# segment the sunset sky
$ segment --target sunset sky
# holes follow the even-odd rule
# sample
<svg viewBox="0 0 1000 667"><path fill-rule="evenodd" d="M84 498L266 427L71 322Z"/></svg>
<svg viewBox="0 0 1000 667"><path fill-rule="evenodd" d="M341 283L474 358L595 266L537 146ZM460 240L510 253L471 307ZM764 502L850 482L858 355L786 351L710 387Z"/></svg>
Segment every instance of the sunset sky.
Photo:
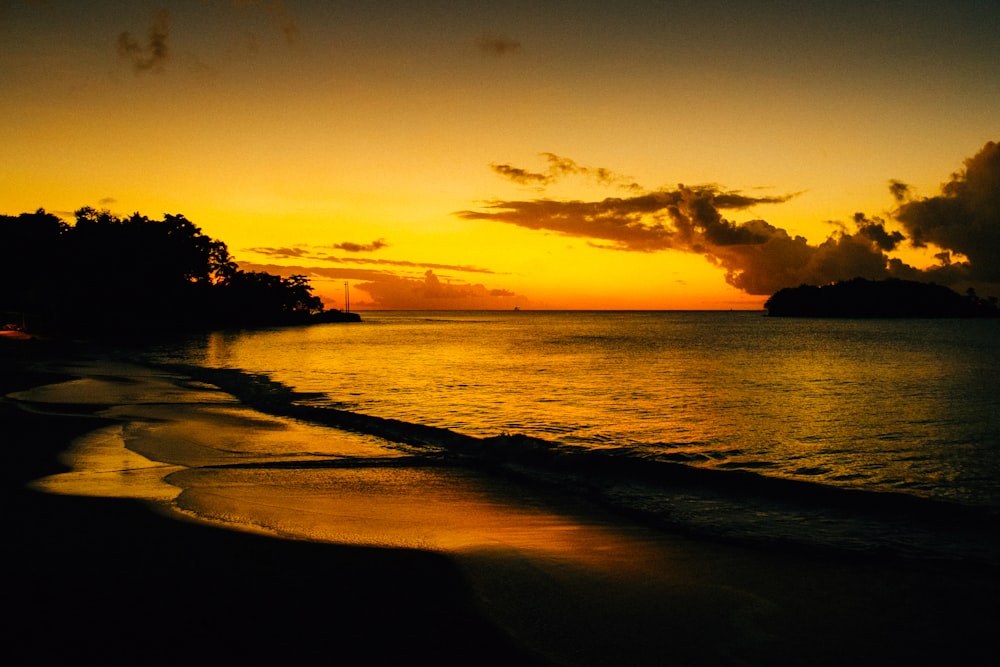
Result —
<svg viewBox="0 0 1000 667"><path fill-rule="evenodd" d="M352 308L530 308L705 309L758 308L776 288L853 277L920 277L1000 295L1000 150L991 142L1000 141L1000 2L742 2L738 0L575 2L353 2L290 0L171 0L145 1L0 0L0 214L46 209L69 220L83 206L155 217L179 212L226 245L245 268L307 275L330 307L343 307L344 282L350 283Z"/></svg>

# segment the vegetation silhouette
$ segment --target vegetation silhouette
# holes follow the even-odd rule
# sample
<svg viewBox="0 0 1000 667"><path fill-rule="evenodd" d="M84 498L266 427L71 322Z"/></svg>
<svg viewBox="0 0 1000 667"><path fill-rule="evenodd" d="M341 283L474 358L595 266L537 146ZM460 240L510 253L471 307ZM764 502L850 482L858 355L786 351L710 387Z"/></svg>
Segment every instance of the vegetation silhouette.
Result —
<svg viewBox="0 0 1000 667"><path fill-rule="evenodd" d="M284 277L239 269L224 243L209 237L183 215L166 215L158 221L136 213L124 219L86 206L75 212L75 224L68 224L43 209L14 216L0 216L0 310L8 321L37 333L136 333L258 326L276 326L328 321L359 321L357 314L325 310L320 298L313 295L309 281L303 275Z"/></svg>
<svg viewBox="0 0 1000 667"><path fill-rule="evenodd" d="M873 281L861 277L822 286L805 285L779 290L763 304L769 316L793 317L888 318L945 318L1000 317L996 296L981 300L971 287L964 296L942 285L897 279Z"/></svg>

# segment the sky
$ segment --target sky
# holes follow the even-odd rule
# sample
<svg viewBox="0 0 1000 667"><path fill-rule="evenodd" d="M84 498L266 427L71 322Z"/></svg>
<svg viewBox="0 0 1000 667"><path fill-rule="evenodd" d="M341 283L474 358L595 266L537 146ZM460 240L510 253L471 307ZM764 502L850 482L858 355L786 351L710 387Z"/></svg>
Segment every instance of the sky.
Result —
<svg viewBox="0 0 1000 667"><path fill-rule="evenodd" d="M244 269L306 275L329 307L343 308L347 287L353 309L758 309L776 289L856 277L921 279L1000 296L1000 122L1000 2L742 2L738 0L575 2L351 2L291 0L0 0L0 215L45 209L69 220L81 206L152 217L182 213L211 237L224 241Z"/></svg>

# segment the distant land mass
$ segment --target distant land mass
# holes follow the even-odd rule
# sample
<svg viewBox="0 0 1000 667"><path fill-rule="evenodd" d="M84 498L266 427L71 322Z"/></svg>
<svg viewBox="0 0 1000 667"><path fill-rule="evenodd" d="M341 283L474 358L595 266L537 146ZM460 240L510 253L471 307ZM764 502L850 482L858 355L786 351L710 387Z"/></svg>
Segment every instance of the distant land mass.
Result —
<svg viewBox="0 0 1000 667"><path fill-rule="evenodd" d="M992 317L1000 316L996 297L980 299L971 288L964 296L942 285L897 279L874 281L861 278L856 278L822 286L804 285L794 288L784 288L772 295L764 304L769 316L784 317L879 318L947 318Z"/></svg>

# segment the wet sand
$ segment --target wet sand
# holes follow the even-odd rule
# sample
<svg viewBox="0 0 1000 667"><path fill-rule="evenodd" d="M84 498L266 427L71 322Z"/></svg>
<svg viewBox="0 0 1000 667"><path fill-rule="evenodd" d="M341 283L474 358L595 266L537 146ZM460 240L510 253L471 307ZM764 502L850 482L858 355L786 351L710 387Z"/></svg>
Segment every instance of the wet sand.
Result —
<svg viewBox="0 0 1000 667"><path fill-rule="evenodd" d="M323 451L312 462L297 460L295 473L310 477L293 492L270 474L265 454L313 434L316 427L259 414L224 393L174 377L141 377L142 371L105 360L80 366L75 352L32 341L0 341L0 395L35 387L32 413L7 400L0 403L8 462L4 467L7 525L12 526L9 607L18 611L4 630L6 650L14 664L114 663L304 662L386 664L429 662L440 664L694 665L974 664L991 660L997 648L993 635L1000 584L995 569L712 543L649 529L575 498L472 471L420 465L350 437L321 447L350 447L352 456L370 456L371 465L337 467ZM58 457L68 450L111 453L124 423L178 460L154 464L121 451L117 466L93 460L82 463L117 479L67 474ZM221 441L254 466L214 469L213 448ZM231 528L187 520L168 507L211 515ZM99 496L123 485L131 498Z"/></svg>
<svg viewBox="0 0 1000 667"><path fill-rule="evenodd" d="M58 460L73 440L113 422L93 417L59 416L25 412L9 401L0 401L0 420L6 457L3 470L6 577L4 596L8 617L2 626L4 662L11 665L120 664L172 665L233 664L404 664L421 657L432 664L531 664L523 652L483 617L457 565L443 555L423 551L367 548L287 540L217 528L165 516L139 500L49 494L26 487L33 480L67 470ZM42 344L0 349L0 394L67 378L29 368L76 352Z"/></svg>

